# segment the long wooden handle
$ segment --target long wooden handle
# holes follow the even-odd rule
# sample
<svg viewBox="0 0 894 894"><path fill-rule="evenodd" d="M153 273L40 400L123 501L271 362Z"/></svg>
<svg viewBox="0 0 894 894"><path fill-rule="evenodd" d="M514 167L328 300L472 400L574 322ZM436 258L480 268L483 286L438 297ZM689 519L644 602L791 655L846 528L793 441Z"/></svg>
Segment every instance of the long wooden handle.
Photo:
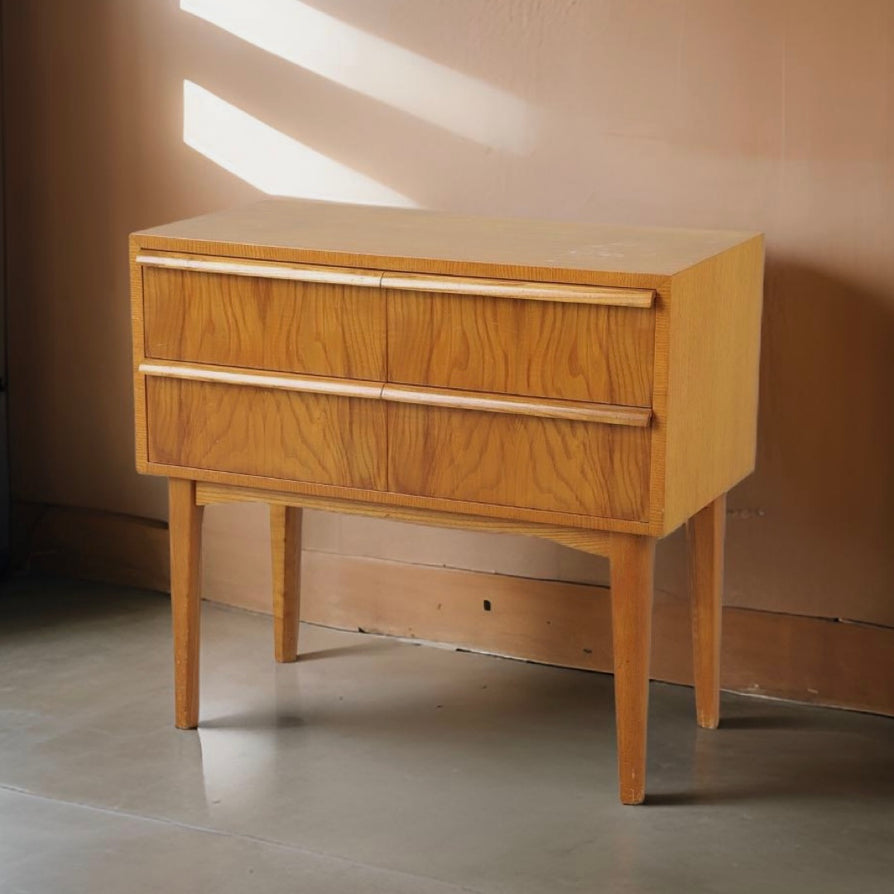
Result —
<svg viewBox="0 0 894 894"><path fill-rule="evenodd" d="M314 266L290 266L273 264L188 257L178 255L138 254L135 262L145 267L150 267L250 277L352 286L379 288L382 276L381 272Z"/></svg>
<svg viewBox="0 0 894 894"><path fill-rule="evenodd" d="M457 409L639 427L648 427L652 414L649 408L473 392L450 389L401 385L361 380L332 378L319 376L245 370L233 367L211 367L193 363L173 361L142 361L138 367L140 373L150 376L337 396L353 398L374 399L439 408Z"/></svg>
<svg viewBox="0 0 894 894"><path fill-rule="evenodd" d="M361 380L332 378L319 376L253 371L232 367L210 367L192 363L143 361L138 367L139 372L148 376L299 392L365 399L381 399L382 383Z"/></svg>
<svg viewBox="0 0 894 894"><path fill-rule="evenodd" d="M621 288L509 280L444 276L440 277L422 274L387 274L382 275L381 286L388 289L406 290L466 295L473 295L557 302L626 307L647 309L652 307L654 299L654 289Z"/></svg>
<svg viewBox="0 0 894 894"><path fill-rule="evenodd" d="M141 266L199 272L315 283L465 295L469 295L648 309L653 306L655 292L651 289L622 288L494 279L395 273L345 268L265 263L236 260L208 259L173 254L141 253L135 259Z"/></svg>
<svg viewBox="0 0 894 894"><path fill-rule="evenodd" d="M646 408L507 395L499 395L439 388L385 384L382 390L382 398L387 401L420 405L424 406L530 416L576 421L622 425L634 427L647 427L651 418L651 410Z"/></svg>

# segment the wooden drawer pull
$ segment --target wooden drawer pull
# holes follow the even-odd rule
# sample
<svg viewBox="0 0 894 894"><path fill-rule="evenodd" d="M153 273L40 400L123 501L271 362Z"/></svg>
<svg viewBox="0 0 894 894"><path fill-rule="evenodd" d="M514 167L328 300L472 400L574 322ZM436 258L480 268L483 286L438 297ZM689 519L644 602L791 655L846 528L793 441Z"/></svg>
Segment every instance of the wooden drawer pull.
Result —
<svg viewBox="0 0 894 894"><path fill-rule="evenodd" d="M382 398L387 401L437 407L541 417L574 421L593 422L638 427L647 427L651 419L651 409L647 408L557 400L529 398L510 395L487 395L475 392L386 384L382 389Z"/></svg>
<svg viewBox="0 0 894 894"><path fill-rule="evenodd" d="M181 362L162 363L145 361L138 366L139 372L149 376L236 385L299 392L313 393L355 398L381 399L382 383L348 379L340 379L316 376L248 371L231 367L210 367Z"/></svg>
<svg viewBox="0 0 894 894"><path fill-rule="evenodd" d="M143 266L198 272L338 285L354 286L379 287L382 275L379 271L354 271L347 268L337 268L302 266L295 267L269 264L248 263L236 261L208 260L172 255L139 254L136 258L136 262Z"/></svg>
<svg viewBox="0 0 894 894"><path fill-rule="evenodd" d="M138 254L135 261L141 266L218 274L329 284L457 294L649 309L654 303L654 290L644 289L569 285L480 278L440 277L423 274L393 274L374 271L356 271L351 269L309 266L291 266L154 254Z"/></svg>
<svg viewBox="0 0 894 894"><path fill-rule="evenodd" d="M140 373L149 376L348 397L368 399L383 399L387 401L456 409L460 409L639 427L647 427L651 419L651 409L647 408L557 400L535 399L509 395L492 395L463 391L388 384L359 380L251 371L230 367L210 367L183 362L161 362L143 361L138 368Z"/></svg>
<svg viewBox="0 0 894 894"><path fill-rule="evenodd" d="M383 288L521 299L651 309L654 299L654 289L619 288L569 285L479 278L441 277L419 274L394 274L384 273L380 282Z"/></svg>

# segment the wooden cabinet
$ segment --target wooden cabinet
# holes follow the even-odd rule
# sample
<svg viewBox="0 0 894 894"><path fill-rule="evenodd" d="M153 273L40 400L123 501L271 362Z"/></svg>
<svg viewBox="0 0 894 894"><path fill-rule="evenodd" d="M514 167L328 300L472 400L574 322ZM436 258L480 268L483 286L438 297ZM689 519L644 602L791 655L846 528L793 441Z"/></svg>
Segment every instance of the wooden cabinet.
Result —
<svg viewBox="0 0 894 894"><path fill-rule="evenodd" d="M695 517L694 575L696 684L700 723L716 727L723 502L727 490L753 469L764 244L759 234L481 220L401 210L272 199L252 206L133 234L131 244L138 469L170 477L178 726L198 723L196 596L200 506L216 500L268 500L276 509L275 539L300 530L301 506L400 518L419 523L524 532L611 556L621 795L630 804L643 799L653 541ZM275 543L276 654L293 660L299 574L284 558L291 546Z"/></svg>

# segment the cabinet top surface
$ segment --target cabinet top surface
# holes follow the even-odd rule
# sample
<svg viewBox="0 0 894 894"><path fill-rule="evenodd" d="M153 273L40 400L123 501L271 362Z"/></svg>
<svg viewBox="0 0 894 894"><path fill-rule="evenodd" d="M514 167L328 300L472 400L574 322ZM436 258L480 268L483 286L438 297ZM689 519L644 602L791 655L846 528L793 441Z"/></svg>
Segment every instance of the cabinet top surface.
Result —
<svg viewBox="0 0 894 894"><path fill-rule="evenodd" d="M509 276L525 270L559 270L668 277L761 234L745 231L676 229L517 219L494 219L398 208L352 205L297 199L275 198L134 233L143 247L211 253L228 248L228 253L263 258L266 251L294 253L295 260L396 269L437 269L440 261L451 266L443 272L460 272L464 263L479 273L483 267L494 267L494 275Z"/></svg>

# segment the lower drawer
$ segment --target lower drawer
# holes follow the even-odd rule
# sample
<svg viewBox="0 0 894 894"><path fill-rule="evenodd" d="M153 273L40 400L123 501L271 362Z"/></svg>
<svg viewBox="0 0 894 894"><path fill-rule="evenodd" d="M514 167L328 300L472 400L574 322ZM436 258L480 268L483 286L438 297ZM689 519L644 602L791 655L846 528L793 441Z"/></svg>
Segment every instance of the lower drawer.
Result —
<svg viewBox="0 0 894 894"><path fill-rule="evenodd" d="M386 490L385 408L379 401L324 394L304 393L235 385L150 377L146 378L146 396L148 455L149 462L192 468L307 482L377 490Z"/></svg>
<svg viewBox="0 0 894 894"><path fill-rule="evenodd" d="M389 484L392 491L416 495L573 513L597 517L644 521L647 517L651 435L650 428L400 404L388 405L389 458Z"/></svg>

